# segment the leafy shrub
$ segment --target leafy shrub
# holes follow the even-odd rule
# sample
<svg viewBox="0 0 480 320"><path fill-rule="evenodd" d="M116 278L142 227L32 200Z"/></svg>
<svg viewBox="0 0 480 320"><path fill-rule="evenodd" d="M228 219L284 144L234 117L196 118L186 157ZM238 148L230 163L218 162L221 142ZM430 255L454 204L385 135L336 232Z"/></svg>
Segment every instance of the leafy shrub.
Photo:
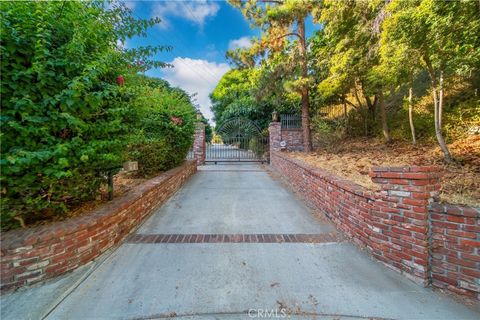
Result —
<svg viewBox="0 0 480 320"><path fill-rule="evenodd" d="M249 142L249 146L248 149L252 151L257 157L262 158L266 151L267 147L267 145L263 143L263 142L259 140L261 138L251 138Z"/></svg>
<svg viewBox="0 0 480 320"><path fill-rule="evenodd" d="M189 96L180 90L171 88L163 84L160 79L157 83L152 82L147 86L140 86L141 93L135 102L136 118L131 123L131 129L133 133L128 150L130 159L139 161L139 175L148 176L175 167L184 160L193 142L193 137L195 126L195 110L191 104Z"/></svg>
<svg viewBox="0 0 480 320"><path fill-rule="evenodd" d="M312 136L315 145L320 146L329 146L337 141L344 136L344 128L343 124L336 121L331 121L325 120L318 116L313 117L311 122Z"/></svg>
<svg viewBox="0 0 480 320"><path fill-rule="evenodd" d="M136 20L124 5L114 5L106 10L104 2L85 2L63 1L59 2L1 2L1 9L1 110L1 222L2 230L18 226L18 220L29 222L44 216L64 212L72 205L95 197L99 187L105 180L105 173L121 164L125 156L126 143L132 139L128 120L135 116L136 111L127 104L132 98L126 90L117 83L119 75L135 74L140 69L164 65L148 60L148 56L164 47L150 48L123 49L117 44L134 35L144 35L146 29L158 20Z"/></svg>

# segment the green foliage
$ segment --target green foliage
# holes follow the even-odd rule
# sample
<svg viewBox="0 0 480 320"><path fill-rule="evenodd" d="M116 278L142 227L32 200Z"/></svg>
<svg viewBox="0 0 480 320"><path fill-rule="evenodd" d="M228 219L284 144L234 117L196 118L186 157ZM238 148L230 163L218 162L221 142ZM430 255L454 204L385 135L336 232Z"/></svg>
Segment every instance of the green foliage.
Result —
<svg viewBox="0 0 480 320"><path fill-rule="evenodd" d="M231 118L238 117L246 118L253 121L262 128L267 128L271 118L271 114L275 109L279 112L286 112L295 110L295 98L292 99L285 96L281 99L275 94L263 96L258 96L254 89L258 87L258 79L260 72L255 69L232 69L223 76L210 96L213 103L212 109L214 113L217 127L221 126L223 122Z"/></svg>
<svg viewBox="0 0 480 320"><path fill-rule="evenodd" d="M260 141L259 138L256 137L249 140L248 150L252 151L258 158L262 158L265 153L266 151L267 153L267 148L268 146Z"/></svg>
<svg viewBox="0 0 480 320"><path fill-rule="evenodd" d="M387 127L391 127L393 138L407 139L411 136L408 118L408 106L403 98L408 94L408 88L412 86L414 94L413 117L418 137L428 139L436 135L432 109L415 110L420 97L427 95L426 101L431 101L431 88L438 90L441 73L445 79L444 90L448 94L454 81L470 82L473 74L477 73L480 62L480 19L478 3L471 1L442 1L428 0L406 1L401 0L383 1L343 1L325 0L318 8L316 18L323 28L310 38L311 67L317 87L313 99L319 106L345 103L352 107L345 122L347 134L353 136L374 136L382 134L382 126L378 118L381 107L379 96L384 96L387 113ZM475 118L465 104L445 97L446 103L454 105L444 109L444 121L447 137L460 136L462 125L460 120L454 122L451 116L461 112L467 119ZM462 92L468 97L473 88L469 87ZM322 128L312 127L322 133Z"/></svg>
<svg viewBox="0 0 480 320"><path fill-rule="evenodd" d="M476 2L467 0L457 1L437 1L433 0L411 1L393 0L387 7L388 16L385 21L383 35L385 45L400 45L416 53L422 60L426 67L452 74L465 75L480 65L480 36L478 32L480 28L480 8ZM410 63L418 63L418 60Z"/></svg>
<svg viewBox="0 0 480 320"><path fill-rule="evenodd" d="M227 53L227 57L231 59L241 68L251 68L258 65L259 74L256 88L257 96L282 98L294 96L296 100L296 109L300 109L302 114L302 125L309 129L304 131L303 143L305 150L311 150L310 119L310 96L309 91L312 84L312 78L309 73L309 59L305 23L312 11L320 4L320 0L300 0L260 1L254 0L248 1L230 0L231 4L240 10L246 19L255 27L261 30L260 37L253 39L252 45L248 48Z"/></svg>
<svg viewBox="0 0 480 320"><path fill-rule="evenodd" d="M208 119L203 116L203 114L202 113L202 117L201 121L205 126L205 136L206 142L208 142L212 141L213 137L213 129L208 120Z"/></svg>
<svg viewBox="0 0 480 320"><path fill-rule="evenodd" d="M477 97L471 97L463 101L459 101L454 104L452 108L447 110L445 114L445 132L447 136L450 140L454 140L460 138L464 138L468 134L468 130L480 124L480 99Z"/></svg>
<svg viewBox="0 0 480 320"><path fill-rule="evenodd" d="M478 104L478 98L470 104L450 99L449 92L456 82L469 83L479 75L480 54L480 7L477 1L399 0L347 0L297 1L293 0L267 1L248 1L230 0L232 4L239 9L252 26L261 30L260 37L253 39L251 48L226 53L243 74L253 74L256 80L248 84L254 96L267 96L271 94L280 100L297 94L297 99L291 99L298 113L298 94L308 90L308 97L311 102L312 129L318 130L319 135L325 135L324 126L317 123L327 120L320 113L323 108L345 104L349 111L346 118L328 125L344 124L346 134L372 136L383 134L387 142L389 138L389 126L394 138L411 138L407 106L404 99L412 87L413 95L413 120L420 138L430 139L434 134L448 161L448 151L443 141L442 127L445 123L445 133L448 137L461 136L463 124L477 118L478 109L468 108L472 104ZM311 14L313 22L320 27L307 39L308 45L307 57L301 53L302 46L298 46L303 20ZM225 108L248 113L249 97L244 95L232 95ZM416 110L416 104L422 99L433 104L432 91L437 97L435 107ZM463 95L468 96L479 84L464 88ZM308 64L308 73L302 72L300 67L306 60ZM216 115L225 113L220 104ZM223 84L225 88L235 87L233 82L231 86ZM269 100L275 104L279 100ZM441 107L441 101L447 104Z"/></svg>
<svg viewBox="0 0 480 320"><path fill-rule="evenodd" d="M175 167L183 161L192 144L195 125L195 111L188 95L178 89L172 89L163 80L148 78L140 78L136 75L133 82L138 85L126 89L135 99L127 103L135 109L135 115L129 119L130 133L131 133L128 154L128 159L139 161L139 175L148 176Z"/></svg>
<svg viewBox="0 0 480 320"><path fill-rule="evenodd" d="M162 170L179 163L192 141L185 137L192 132L192 107L185 92L181 99L175 88L151 100L144 96L146 88L136 84L136 73L152 67L163 67L163 63L147 59L153 54L169 47L150 47L125 49L118 44L133 36L144 36L147 28L157 23L159 19L141 20L132 17L129 9L122 4L113 3L107 8L105 2L85 2L63 1L59 2L1 2L1 35L0 50L2 58L1 71L1 225L3 230L18 226L18 220L32 222L39 218L64 212L74 205L94 198L107 173L118 168L127 157L127 146L157 142L155 155L166 154L166 159L155 162L155 169ZM171 115L184 118L182 126L175 126L169 120ZM120 75L125 77L125 86L118 85ZM177 147L171 146L176 139L180 140ZM183 98L183 106L176 105ZM153 105L161 100L163 105ZM155 120L162 121L158 127Z"/></svg>
<svg viewBox="0 0 480 320"><path fill-rule="evenodd" d="M323 119L315 115L312 119L312 130L314 134L314 138L321 147L330 146L334 144L341 138L345 136L344 126L339 125L337 122Z"/></svg>

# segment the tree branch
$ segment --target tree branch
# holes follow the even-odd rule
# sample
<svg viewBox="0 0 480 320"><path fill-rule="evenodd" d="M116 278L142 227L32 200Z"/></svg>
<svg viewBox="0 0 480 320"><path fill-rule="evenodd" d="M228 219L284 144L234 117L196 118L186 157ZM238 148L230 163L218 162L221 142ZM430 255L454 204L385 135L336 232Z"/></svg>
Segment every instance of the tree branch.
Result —
<svg viewBox="0 0 480 320"><path fill-rule="evenodd" d="M346 103L350 105L357 110L358 110L358 106L357 106L353 103L346 99L344 99L345 103Z"/></svg>
<svg viewBox="0 0 480 320"><path fill-rule="evenodd" d="M356 86L355 84L354 89L354 94L357 101L359 104L360 109L363 105L360 100Z"/></svg>
<svg viewBox="0 0 480 320"><path fill-rule="evenodd" d="M274 39L275 40L282 38L284 38L290 36L296 36L300 39L302 39L301 35L295 32L292 32L285 34Z"/></svg>
<svg viewBox="0 0 480 320"><path fill-rule="evenodd" d="M284 4L284 2L280 0L261 0L261 2L266 3L273 3L280 4Z"/></svg>

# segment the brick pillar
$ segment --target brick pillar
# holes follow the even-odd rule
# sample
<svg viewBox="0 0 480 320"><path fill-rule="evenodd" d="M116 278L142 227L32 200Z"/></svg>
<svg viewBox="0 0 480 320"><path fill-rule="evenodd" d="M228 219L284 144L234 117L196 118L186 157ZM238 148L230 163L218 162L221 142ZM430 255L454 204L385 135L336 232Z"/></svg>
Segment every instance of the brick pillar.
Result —
<svg viewBox="0 0 480 320"><path fill-rule="evenodd" d="M269 126L269 141L270 151L278 151L282 148L280 146L281 138L281 123L279 122L271 122Z"/></svg>
<svg viewBox="0 0 480 320"><path fill-rule="evenodd" d="M413 280L427 285L430 281L430 231L428 208L430 202L437 197L440 187L439 180L441 176L440 167L415 167L373 167L370 175L373 181L380 184L382 189L375 210L379 212L377 220L381 227L384 238L381 249L375 255L381 260L386 262L406 275Z"/></svg>
<svg viewBox="0 0 480 320"><path fill-rule="evenodd" d="M197 165L201 165L205 163L206 149L205 125L205 124L201 122L197 122L196 125L194 136L194 142L193 146L194 158L197 162Z"/></svg>

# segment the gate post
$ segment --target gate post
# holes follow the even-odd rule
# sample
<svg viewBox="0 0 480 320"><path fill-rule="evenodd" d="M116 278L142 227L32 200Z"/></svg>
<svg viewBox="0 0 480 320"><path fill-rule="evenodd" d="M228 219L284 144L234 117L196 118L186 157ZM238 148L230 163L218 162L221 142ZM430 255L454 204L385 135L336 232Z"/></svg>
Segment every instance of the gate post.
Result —
<svg viewBox="0 0 480 320"><path fill-rule="evenodd" d="M269 126L269 142L270 152L273 151L277 151L281 149L280 143L281 141L281 123L279 122L271 122Z"/></svg>
<svg viewBox="0 0 480 320"><path fill-rule="evenodd" d="M194 136L193 150L194 156L195 161L196 159L197 165L202 165L205 163L206 151L206 145L205 128L205 124L201 122L197 122L196 125Z"/></svg>

